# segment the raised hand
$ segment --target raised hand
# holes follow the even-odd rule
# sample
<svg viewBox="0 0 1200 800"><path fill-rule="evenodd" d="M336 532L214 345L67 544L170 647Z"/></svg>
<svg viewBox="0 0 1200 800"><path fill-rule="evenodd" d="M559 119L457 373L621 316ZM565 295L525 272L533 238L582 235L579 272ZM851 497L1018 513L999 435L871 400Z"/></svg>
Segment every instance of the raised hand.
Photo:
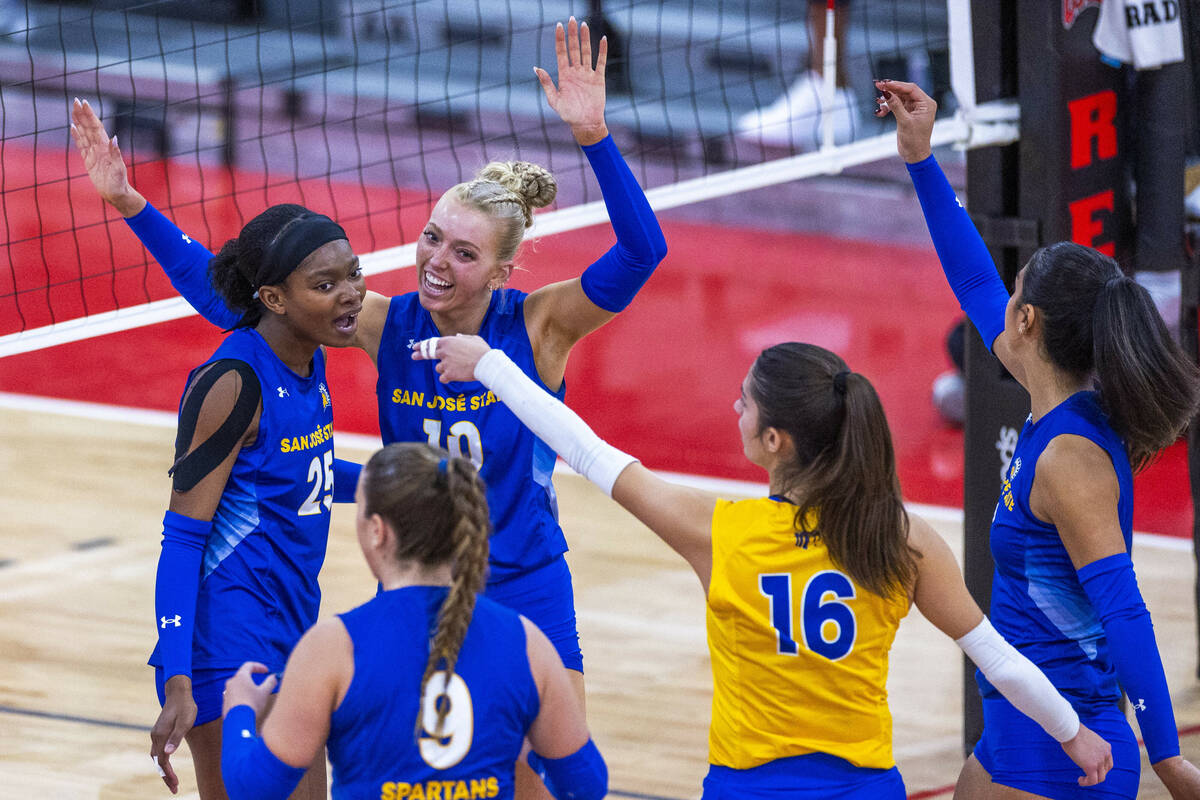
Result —
<svg viewBox="0 0 1200 800"><path fill-rule="evenodd" d="M452 381L475 381L474 369L477 363L490 348L486 341L479 336L458 334L452 337L436 337L412 343L412 360L438 360L435 368L441 383L448 383Z"/></svg>
<svg viewBox="0 0 1200 800"><path fill-rule="evenodd" d="M875 86L880 93L878 117L882 118L890 112L897 119L897 147L902 159L908 163L919 163L931 154L930 142L937 109L937 103L914 83L887 80L875 81Z"/></svg>
<svg viewBox="0 0 1200 800"><path fill-rule="evenodd" d="M129 183L126 167L115 136L110 139L103 125L88 102L77 99L72 103L70 133L81 155L90 179L103 199L126 217L133 217L145 207L146 201Z"/></svg>
<svg viewBox="0 0 1200 800"><path fill-rule="evenodd" d="M557 86L546 71L539 67L533 68L550 106L571 128L577 142L582 145L594 144L604 138L608 132L604 119L605 97L605 72L608 44L606 36L599 40L594 69L588 24L578 24L575 18L571 17L565 30L561 22L555 26L555 47L557 66Z"/></svg>

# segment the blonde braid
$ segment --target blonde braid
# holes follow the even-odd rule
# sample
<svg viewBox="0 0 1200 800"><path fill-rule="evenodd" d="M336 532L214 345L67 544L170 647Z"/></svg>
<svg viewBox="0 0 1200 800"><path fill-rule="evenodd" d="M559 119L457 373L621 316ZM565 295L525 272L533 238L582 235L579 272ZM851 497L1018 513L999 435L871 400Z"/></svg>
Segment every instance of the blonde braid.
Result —
<svg viewBox="0 0 1200 800"><path fill-rule="evenodd" d="M430 648L430 654L421 682L421 694L423 698L427 683L444 660L447 674L446 686L453 675L456 662L472 618L477 594L483 588L488 559L488 539L490 524L484 484L470 461L462 458L449 458L445 477L447 491L457 521L453 529L453 580L449 591L439 611L437 626ZM437 706L438 721L434 735L440 736L449 707L440 702Z"/></svg>

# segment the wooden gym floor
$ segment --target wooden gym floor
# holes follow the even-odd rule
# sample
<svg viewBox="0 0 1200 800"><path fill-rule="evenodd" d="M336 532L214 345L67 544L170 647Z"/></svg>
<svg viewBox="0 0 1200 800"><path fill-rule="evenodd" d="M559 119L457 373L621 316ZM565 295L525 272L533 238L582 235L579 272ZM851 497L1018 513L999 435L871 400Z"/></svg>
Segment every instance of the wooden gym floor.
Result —
<svg viewBox="0 0 1200 800"><path fill-rule="evenodd" d="M170 486L164 470L173 450L173 424L170 415L66 406L0 395L0 463L4 471L3 512L0 516L0 796L115 800L168 796L148 759L148 729L158 712L150 669L144 663L154 641L152 599L162 513ZM579 477L564 474L557 479L564 528L567 532L586 667L590 726L610 766L612 796L650 800L696 798L704 771L711 682L705 644L703 596L690 570L648 531ZM890 685L897 758L912 797L948 797L962 759L960 710L961 666L958 649L913 611L903 624L892 652ZM1141 586L1152 611L1172 690L1185 753L1200 760L1200 689L1195 678L1196 644L1191 592L1195 573L1189 542L1141 536L1135 555ZM347 609L371 596L375 586L356 547L351 506L336 506L323 582L325 615ZM961 524L954 514L936 510L932 520L956 549L961 549ZM182 780L181 798L195 798L194 779L185 748L175 760ZM1149 768L1144 769L1142 798L1167 797ZM339 442L339 455L362 460L370 451Z"/></svg>

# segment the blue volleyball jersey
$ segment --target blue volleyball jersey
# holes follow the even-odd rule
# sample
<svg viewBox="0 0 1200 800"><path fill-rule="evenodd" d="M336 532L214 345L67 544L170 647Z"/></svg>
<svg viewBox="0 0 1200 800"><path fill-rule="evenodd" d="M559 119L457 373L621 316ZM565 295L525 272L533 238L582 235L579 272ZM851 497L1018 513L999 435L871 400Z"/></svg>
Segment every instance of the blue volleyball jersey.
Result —
<svg viewBox="0 0 1200 800"><path fill-rule="evenodd" d="M271 670L281 671L294 644L317 619L320 597L317 576L325 556L333 493L332 403L326 384L324 351L316 350L310 376L302 378L282 363L256 330L245 328L231 332L207 363L231 358L251 365L261 384L262 409L255 443L240 450L213 519L213 526L204 550L193 641L193 668L236 668L249 659L264 662ZM160 665L157 647L149 663Z"/></svg>
<svg viewBox="0 0 1200 800"><path fill-rule="evenodd" d="M556 498L551 478L557 454L528 430L486 387L476 381L441 384L432 362L412 360L410 344L440 334L428 312L422 307L415 291L391 299L377 359L379 416L383 442L422 441L473 461L485 482L493 530L490 542L490 583L542 565L566 551L566 542L558 522ZM494 293L478 334L493 348L502 349L526 374L547 391L538 374L524 320L523 307L527 294L504 288ZM551 393L562 400L566 385Z"/></svg>
<svg viewBox="0 0 1200 800"><path fill-rule="evenodd" d="M1101 623L1084 590L1056 528L1036 518L1028 505L1038 459L1053 437L1066 434L1082 436L1104 449L1112 460L1119 486L1118 515L1127 550L1132 542L1133 481L1131 468L1123 443L1111 427L1094 392L1078 392L1036 421L1028 420L1021 433L1007 471L991 528L990 543L995 565L990 614L995 629L1038 666L1075 707L1083 712L1118 702L1120 691L1108 644ZM977 671L977 679L984 697L1000 697L999 692Z"/></svg>
<svg viewBox="0 0 1200 800"><path fill-rule="evenodd" d="M514 767L528 729L539 712L540 702L528 660L525 632L519 615L483 597L479 597L447 691L421 693L421 684L440 607L448 591L446 587L411 586L385 592L340 617L353 643L354 673L346 695L332 715L327 746L332 769L333 800L500 800L513 797ZM437 702L451 704L439 737L434 735ZM430 679L430 687L446 678L443 670ZM417 732L418 712L424 717L421 732Z"/></svg>

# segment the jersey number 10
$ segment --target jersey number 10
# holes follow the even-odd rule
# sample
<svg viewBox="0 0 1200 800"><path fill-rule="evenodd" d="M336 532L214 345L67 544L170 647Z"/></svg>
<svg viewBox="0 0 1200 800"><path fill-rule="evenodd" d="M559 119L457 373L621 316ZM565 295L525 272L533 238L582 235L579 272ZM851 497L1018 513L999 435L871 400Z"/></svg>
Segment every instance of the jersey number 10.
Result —
<svg viewBox="0 0 1200 800"><path fill-rule="evenodd" d="M826 570L813 575L804 586L801 602L801 638L809 651L833 661L840 660L853 650L856 636L856 621L852 610L844 601L856 597L854 586L847 576L838 571ZM792 576L788 573L759 574L759 590L769 601L769 617L777 635L778 653L784 655L798 655L798 644L793 638Z"/></svg>

